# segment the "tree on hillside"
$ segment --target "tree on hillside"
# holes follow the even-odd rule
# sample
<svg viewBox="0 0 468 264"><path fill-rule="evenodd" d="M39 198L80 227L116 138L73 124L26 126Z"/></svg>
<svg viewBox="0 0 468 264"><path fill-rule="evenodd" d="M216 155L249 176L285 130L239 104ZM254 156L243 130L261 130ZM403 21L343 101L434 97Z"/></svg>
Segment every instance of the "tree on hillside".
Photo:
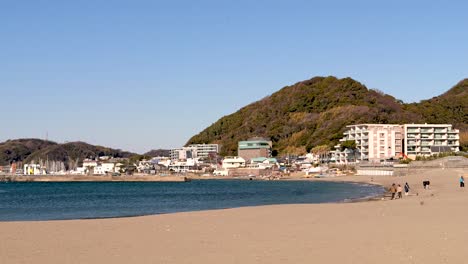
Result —
<svg viewBox="0 0 468 264"><path fill-rule="evenodd" d="M326 157L327 159L331 150L329 146L327 145L320 145L313 148L312 147L311 153L312 153L319 156L319 160L322 162Z"/></svg>
<svg viewBox="0 0 468 264"><path fill-rule="evenodd" d="M356 141L352 140L347 140L340 144L341 148L341 151L344 151L346 149L350 151L351 151L354 161L355 163L356 161L356 156L357 146Z"/></svg>

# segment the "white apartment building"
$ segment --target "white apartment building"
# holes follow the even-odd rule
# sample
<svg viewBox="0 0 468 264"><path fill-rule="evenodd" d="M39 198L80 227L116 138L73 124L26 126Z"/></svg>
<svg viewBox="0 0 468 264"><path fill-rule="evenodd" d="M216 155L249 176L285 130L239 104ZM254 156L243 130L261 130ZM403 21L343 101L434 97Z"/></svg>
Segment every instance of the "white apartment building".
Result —
<svg viewBox="0 0 468 264"><path fill-rule="evenodd" d="M195 148L196 150L196 156L199 158L208 158L211 152L212 153L218 154L219 152L219 145L217 144L192 144L187 147L191 148Z"/></svg>
<svg viewBox="0 0 468 264"><path fill-rule="evenodd" d="M404 152L408 157L413 159L417 156L426 156L441 152L455 152L459 151L460 142L459 141L459 130L452 128L452 125L448 124L403 124L405 137L404 142Z"/></svg>
<svg viewBox="0 0 468 264"><path fill-rule="evenodd" d="M347 131L344 132L344 136L339 142L350 141L356 141L356 151L346 150L342 151L338 149L342 146L335 146L336 150L332 153L336 163L348 163L356 161L374 161L376 162L387 159L394 158L403 151L403 129L401 125L383 124L359 124L347 126Z"/></svg>

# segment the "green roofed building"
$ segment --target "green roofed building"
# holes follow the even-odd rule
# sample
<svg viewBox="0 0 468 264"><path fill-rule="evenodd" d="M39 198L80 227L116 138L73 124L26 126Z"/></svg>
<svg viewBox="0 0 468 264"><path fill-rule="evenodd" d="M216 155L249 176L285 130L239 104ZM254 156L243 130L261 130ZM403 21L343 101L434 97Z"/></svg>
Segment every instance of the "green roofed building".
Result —
<svg viewBox="0 0 468 264"><path fill-rule="evenodd" d="M253 158L263 157L267 158L271 157L272 143L272 141L260 138L253 138L246 141L239 141L238 144L238 156L242 157L243 158L248 162Z"/></svg>

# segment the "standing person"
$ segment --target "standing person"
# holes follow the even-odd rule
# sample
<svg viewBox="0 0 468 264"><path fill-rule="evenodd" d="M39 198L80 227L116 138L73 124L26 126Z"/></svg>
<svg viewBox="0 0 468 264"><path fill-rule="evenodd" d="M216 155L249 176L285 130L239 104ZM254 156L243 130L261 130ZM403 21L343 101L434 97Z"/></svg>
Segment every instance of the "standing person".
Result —
<svg viewBox="0 0 468 264"><path fill-rule="evenodd" d="M406 182L404 187L405 191L405 196L408 196L409 194L409 192L410 188L408 183Z"/></svg>
<svg viewBox="0 0 468 264"><path fill-rule="evenodd" d="M399 183L397 187L398 198L401 199L402 197L402 191L403 189Z"/></svg>
<svg viewBox="0 0 468 264"><path fill-rule="evenodd" d="M396 191L396 187L394 182L390 188L390 190L392 197L391 195L391 199L392 201L395 197Z"/></svg>
<svg viewBox="0 0 468 264"><path fill-rule="evenodd" d="M461 175L459 180L460 184L461 189L462 188L465 187L464 184L464 179L463 175Z"/></svg>

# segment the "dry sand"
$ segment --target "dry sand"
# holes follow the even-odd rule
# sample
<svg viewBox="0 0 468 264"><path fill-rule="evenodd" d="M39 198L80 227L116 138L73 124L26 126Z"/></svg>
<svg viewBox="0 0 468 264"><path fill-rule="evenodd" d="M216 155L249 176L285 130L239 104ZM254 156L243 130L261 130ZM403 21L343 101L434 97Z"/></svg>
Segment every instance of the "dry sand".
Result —
<svg viewBox="0 0 468 264"><path fill-rule="evenodd" d="M265 206L116 219L33 222L0 222L0 263L196 263L393 263L468 263L468 191L458 187L458 177L464 170L434 170L404 177L391 177L373 176L373 182L387 185L393 182L404 184L407 180L412 188L412 195L399 200L371 201L355 203ZM339 177L332 180L371 181L371 177ZM423 190L421 181L426 178L431 181L430 190Z"/></svg>

